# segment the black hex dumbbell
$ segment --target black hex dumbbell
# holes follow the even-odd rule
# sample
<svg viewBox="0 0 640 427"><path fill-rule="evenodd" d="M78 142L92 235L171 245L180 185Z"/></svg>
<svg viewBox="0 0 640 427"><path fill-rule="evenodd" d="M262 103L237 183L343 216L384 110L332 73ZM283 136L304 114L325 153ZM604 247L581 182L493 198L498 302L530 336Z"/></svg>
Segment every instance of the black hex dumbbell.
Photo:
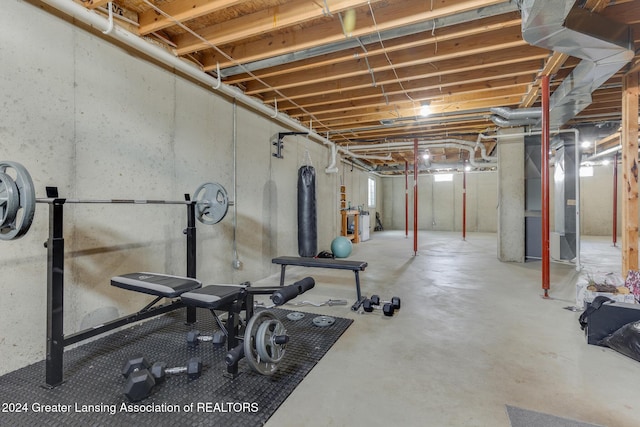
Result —
<svg viewBox="0 0 640 427"><path fill-rule="evenodd" d="M130 401L134 402L142 400L150 395L151 391L156 384L155 380L149 371L150 365L148 361L142 356L136 356L126 361L122 368L122 374L127 380L123 391L125 395Z"/></svg>
<svg viewBox="0 0 640 427"><path fill-rule="evenodd" d="M377 309L378 310L382 310L385 316L393 316L395 309L391 303L386 303L381 307L373 303L371 299L365 299L363 303L362 307L365 312L372 312Z"/></svg>
<svg viewBox="0 0 640 427"><path fill-rule="evenodd" d="M226 336L223 331L220 330L213 333L213 335L205 336L207 335L201 335L200 331L196 330L192 330L187 333L187 343L190 348L194 348L199 345L200 342L212 342L213 346L217 348L221 347L225 344L226 340Z"/></svg>
<svg viewBox="0 0 640 427"><path fill-rule="evenodd" d="M401 307L401 300L399 297L395 297L397 296L392 297L391 301L381 301L379 296L377 295L372 295L370 299L371 299L373 305L379 306L381 304L385 304L390 303L393 307L395 310L399 310Z"/></svg>
<svg viewBox="0 0 640 427"><path fill-rule="evenodd" d="M130 401L135 402L142 400L150 396L152 389L158 384L164 381L168 374L177 374L186 373L190 379L196 379L201 375L202 369L202 363L200 359L196 357L189 360L186 366L167 368L165 362L156 362L151 366L143 356L137 356L126 361L122 369L122 373L127 379L123 392Z"/></svg>
<svg viewBox="0 0 640 427"><path fill-rule="evenodd" d="M193 357L187 361L186 366L182 366L169 368L168 369L165 362L156 362L151 367L150 372L156 383L161 383L165 381L167 375L177 375L186 373L189 379L193 380L199 378L202 372L202 363L201 359L197 357Z"/></svg>

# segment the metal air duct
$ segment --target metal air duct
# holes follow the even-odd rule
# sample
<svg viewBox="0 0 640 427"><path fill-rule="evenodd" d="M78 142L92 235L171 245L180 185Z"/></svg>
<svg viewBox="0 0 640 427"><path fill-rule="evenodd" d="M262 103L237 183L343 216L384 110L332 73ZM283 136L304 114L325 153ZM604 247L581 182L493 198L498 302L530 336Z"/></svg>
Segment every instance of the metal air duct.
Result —
<svg viewBox="0 0 640 427"><path fill-rule="evenodd" d="M592 102L591 93L602 85L634 57L634 44L631 28L627 25L574 6L575 0L517 0L522 14L522 29L523 39L532 45L559 52L582 59L572 72L554 92L550 99L550 127L559 127L577 115Z"/></svg>

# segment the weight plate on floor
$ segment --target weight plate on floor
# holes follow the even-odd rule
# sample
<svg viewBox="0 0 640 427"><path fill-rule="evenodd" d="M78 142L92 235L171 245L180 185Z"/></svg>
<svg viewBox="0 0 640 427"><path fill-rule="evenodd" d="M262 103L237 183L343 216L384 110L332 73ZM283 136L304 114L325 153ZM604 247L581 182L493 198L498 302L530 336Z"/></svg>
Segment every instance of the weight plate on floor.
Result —
<svg viewBox="0 0 640 427"><path fill-rule="evenodd" d="M318 316L313 319L314 326L315 325L321 327L327 327L333 325L335 322L335 318L328 316Z"/></svg>
<svg viewBox="0 0 640 427"><path fill-rule="evenodd" d="M209 182L201 185L197 188L194 194L194 198L196 205L196 218L202 223L208 225L212 225L221 221L226 215L228 211L229 203L227 192L220 184Z"/></svg>
<svg viewBox="0 0 640 427"><path fill-rule="evenodd" d="M289 320L296 321L300 320L305 317L305 314L300 312L292 312L286 315Z"/></svg>
<svg viewBox="0 0 640 427"><path fill-rule="evenodd" d="M2 181L7 183L1 187L4 191L4 196L7 196L7 201L3 200L3 196L0 196L0 205L4 205L0 210L1 215L0 218L0 239L5 240L17 239L27 233L33 221L35 210L36 197L32 179L29 173L21 163L5 161L0 163L0 171L3 175ZM13 196L8 195L13 191ZM15 192L11 181L15 186ZM17 210L15 207L17 202Z"/></svg>
<svg viewBox="0 0 640 427"><path fill-rule="evenodd" d="M271 339L266 336L270 327L270 323L274 320L279 322L275 315L268 311L261 311L250 318L245 329L244 340L244 348L245 358L251 367L257 372L263 375L273 375L277 369L277 363L264 360L262 356L269 352L266 348L266 342ZM285 347L282 345L278 352L276 357L280 359L284 356ZM276 337L272 333L271 337ZM260 345L260 351L257 350ZM263 327L263 324L268 325ZM261 334L260 338L257 337Z"/></svg>

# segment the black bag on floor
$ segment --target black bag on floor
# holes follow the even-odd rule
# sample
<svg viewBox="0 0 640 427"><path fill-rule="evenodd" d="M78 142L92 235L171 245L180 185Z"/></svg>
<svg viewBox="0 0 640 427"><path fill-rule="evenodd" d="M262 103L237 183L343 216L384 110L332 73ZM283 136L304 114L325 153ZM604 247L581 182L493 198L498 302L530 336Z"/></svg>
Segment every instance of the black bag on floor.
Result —
<svg viewBox="0 0 640 427"><path fill-rule="evenodd" d="M614 300L604 296L596 296L586 310L583 312L579 318L579 322L582 330L586 328L588 322L588 318L590 314L599 309L605 302L610 302Z"/></svg>
<svg viewBox="0 0 640 427"><path fill-rule="evenodd" d="M640 361L640 321L634 321L623 326L612 334L606 337L599 342L599 345L605 346L613 349L624 355L629 357L637 361Z"/></svg>

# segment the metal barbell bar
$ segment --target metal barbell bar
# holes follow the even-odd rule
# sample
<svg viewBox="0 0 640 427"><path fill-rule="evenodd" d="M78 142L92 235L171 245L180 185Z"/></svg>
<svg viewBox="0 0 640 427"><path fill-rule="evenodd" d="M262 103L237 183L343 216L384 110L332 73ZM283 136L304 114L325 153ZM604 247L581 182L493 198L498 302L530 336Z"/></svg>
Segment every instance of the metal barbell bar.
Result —
<svg viewBox="0 0 640 427"><path fill-rule="evenodd" d="M7 240L16 239L26 234L32 224L35 211L35 203L53 204L57 202L67 204L128 204L195 205L196 217L202 224L211 225L220 222L226 215L229 206L233 206L234 202L229 200L226 190L219 183L209 182L199 185L194 194L194 200L159 200L137 199L74 199L54 197L36 198L33 184L30 174L24 166L16 162L0 161L0 240ZM12 169L15 179L7 172Z"/></svg>

